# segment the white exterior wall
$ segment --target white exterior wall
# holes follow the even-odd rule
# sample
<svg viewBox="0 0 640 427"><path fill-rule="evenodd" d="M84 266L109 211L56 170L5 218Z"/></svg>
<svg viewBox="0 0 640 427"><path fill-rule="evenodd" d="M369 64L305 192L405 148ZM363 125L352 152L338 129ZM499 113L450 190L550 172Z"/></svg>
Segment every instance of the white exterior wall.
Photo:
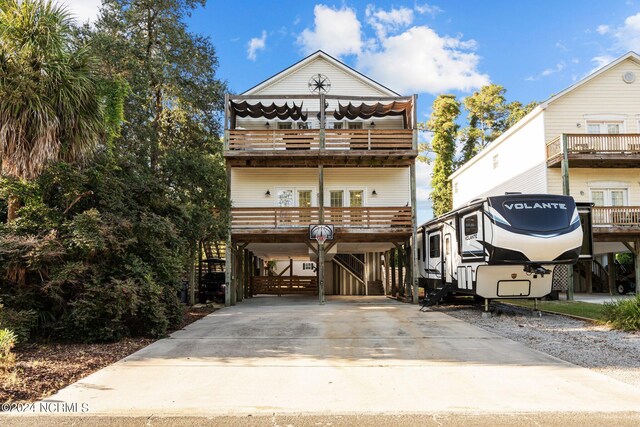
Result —
<svg viewBox="0 0 640 427"><path fill-rule="evenodd" d="M640 172L634 168L619 168L621 169L597 168L592 169L584 168L569 168L570 194L577 202L591 202L590 195L590 189L595 188L627 188L627 206L640 206ZM551 168L548 170L549 182L549 193L554 194L562 194L562 181L560 168Z"/></svg>
<svg viewBox="0 0 640 427"><path fill-rule="evenodd" d="M453 195L453 208L459 207L474 199L492 195L499 195L508 192L546 193L546 153L545 146L540 142L544 140L544 113L540 112L527 123L512 133L506 134L507 138L500 138L487 147L458 173L453 175L452 181ZM498 166L494 168L494 155L497 155Z"/></svg>
<svg viewBox="0 0 640 427"><path fill-rule="evenodd" d="M231 168L231 198L233 207L275 207L277 202L276 194L277 188L309 189L313 190L313 205L317 207L318 172L317 168ZM324 168L325 190L325 206L329 206L329 191L333 189L342 189L346 192L350 189L364 189L364 206L380 207L404 206L411 201L410 190L410 178L409 167L402 168ZM265 196L267 189L272 193L270 197ZM375 188L378 196L370 195Z"/></svg>
<svg viewBox="0 0 640 427"><path fill-rule="evenodd" d="M293 260L293 274L288 270L282 275L286 277L291 275L295 276L299 276L312 277L316 276L316 272L313 270L303 270L303 264L308 264L310 263L316 266L316 262L306 260L304 261L297 260ZM290 260L286 259L287 260L276 260L275 274L279 274L288 268L290 264Z"/></svg>
<svg viewBox="0 0 640 427"><path fill-rule="evenodd" d="M563 133L587 133L586 119L585 115L597 116L602 115L619 115L624 117L625 125L621 131L623 133L640 133L638 122L640 118L640 65L631 59L628 59L615 66L555 100L547 106L545 113L545 143ZM629 84L623 82L622 75L627 71L633 71L636 76L636 82Z"/></svg>

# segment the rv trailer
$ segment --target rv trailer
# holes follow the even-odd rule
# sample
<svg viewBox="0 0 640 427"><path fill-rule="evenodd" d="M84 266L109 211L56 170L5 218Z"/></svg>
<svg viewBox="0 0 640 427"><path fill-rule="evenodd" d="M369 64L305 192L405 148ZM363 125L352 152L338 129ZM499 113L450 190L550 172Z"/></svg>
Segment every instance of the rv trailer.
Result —
<svg viewBox="0 0 640 427"><path fill-rule="evenodd" d="M488 300L496 298L541 298L551 293L554 267L560 264L575 264L582 253L590 252L590 204L581 204L579 209L571 196L508 193L504 195L474 200L467 205L429 221L418 228L416 255L418 259L419 285L425 288L425 297L431 291L431 304L437 293L437 300L449 293L467 294L484 298L488 310ZM581 216L585 224L581 226ZM425 301L430 306L428 297Z"/></svg>

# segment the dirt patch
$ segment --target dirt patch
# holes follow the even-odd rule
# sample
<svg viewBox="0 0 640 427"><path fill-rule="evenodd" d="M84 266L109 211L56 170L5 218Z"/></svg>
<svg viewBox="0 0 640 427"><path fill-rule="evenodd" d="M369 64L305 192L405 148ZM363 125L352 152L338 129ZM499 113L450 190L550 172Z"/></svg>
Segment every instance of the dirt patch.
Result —
<svg viewBox="0 0 640 427"><path fill-rule="evenodd" d="M10 371L0 372L0 402L31 402L43 399L72 383L92 373L117 361L152 343L156 339L142 338L128 338L119 342L98 344L60 343L29 343L18 346L14 351L16 358L16 364ZM214 311L214 307L187 307L179 329L209 314Z"/></svg>

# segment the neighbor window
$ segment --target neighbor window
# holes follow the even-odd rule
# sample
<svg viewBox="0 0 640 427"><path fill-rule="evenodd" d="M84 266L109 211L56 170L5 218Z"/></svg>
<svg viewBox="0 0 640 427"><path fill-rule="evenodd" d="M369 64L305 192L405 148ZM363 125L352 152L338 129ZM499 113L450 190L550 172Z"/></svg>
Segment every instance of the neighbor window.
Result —
<svg viewBox="0 0 640 427"><path fill-rule="evenodd" d="M298 123L297 124L297 128L300 129L309 129L309 123L307 122L300 122Z"/></svg>
<svg viewBox="0 0 640 427"><path fill-rule="evenodd" d="M278 122L277 127L278 129L282 129L284 130L288 129L292 129L292 122Z"/></svg>
<svg viewBox="0 0 640 427"><path fill-rule="evenodd" d="M341 122L334 122L333 125L333 129L343 129L343 123Z"/></svg>
<svg viewBox="0 0 640 427"><path fill-rule="evenodd" d="M361 122L349 122L348 125L348 129L363 129L363 123Z"/></svg>
<svg viewBox="0 0 640 427"><path fill-rule="evenodd" d="M312 262L304 262L302 268L303 266L303 270L314 270L315 266L316 265Z"/></svg>
<svg viewBox="0 0 640 427"><path fill-rule="evenodd" d="M587 133L592 134L621 134L623 127L623 122L619 121L617 122L595 121L588 121L587 124Z"/></svg>

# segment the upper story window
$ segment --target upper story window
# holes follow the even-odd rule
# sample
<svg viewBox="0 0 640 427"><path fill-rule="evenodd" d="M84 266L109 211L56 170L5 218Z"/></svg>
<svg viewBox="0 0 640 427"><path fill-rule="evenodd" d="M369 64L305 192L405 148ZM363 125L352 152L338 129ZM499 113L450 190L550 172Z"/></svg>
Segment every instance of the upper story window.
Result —
<svg viewBox="0 0 640 427"><path fill-rule="evenodd" d="M333 129L343 129L343 123L341 122L333 122L332 125L333 125Z"/></svg>
<svg viewBox="0 0 640 427"><path fill-rule="evenodd" d="M309 129L310 127L308 122L298 122L297 125L297 129Z"/></svg>
<svg viewBox="0 0 640 427"><path fill-rule="evenodd" d="M623 122L619 121L611 121L613 122L605 121L587 121L587 133L592 134L621 134L623 127Z"/></svg>
<svg viewBox="0 0 640 427"><path fill-rule="evenodd" d="M359 129L363 129L363 122L349 122L348 125L348 129L355 129L353 130Z"/></svg>
<svg viewBox="0 0 640 427"><path fill-rule="evenodd" d="M293 125L292 127L293 123L291 122L278 122L277 127L279 129L292 129Z"/></svg>

